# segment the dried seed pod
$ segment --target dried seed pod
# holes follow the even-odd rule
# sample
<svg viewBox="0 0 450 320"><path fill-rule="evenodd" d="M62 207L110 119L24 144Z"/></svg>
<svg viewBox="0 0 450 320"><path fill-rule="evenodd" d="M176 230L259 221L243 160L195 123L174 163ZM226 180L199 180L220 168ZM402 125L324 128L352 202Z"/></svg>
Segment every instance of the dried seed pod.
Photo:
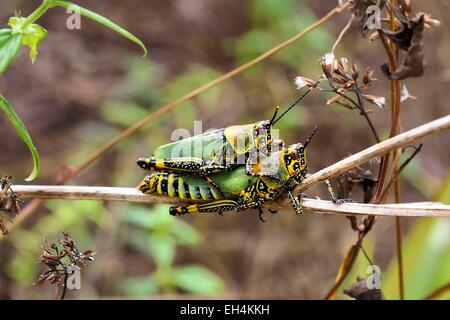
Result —
<svg viewBox="0 0 450 320"><path fill-rule="evenodd" d="M332 81L340 85L344 85L348 82L347 81L346 79L339 78L341 77L336 76L336 73L334 76L333 74Z"/></svg>
<svg viewBox="0 0 450 320"><path fill-rule="evenodd" d="M344 88L349 89L356 85L355 81L351 80L347 82L346 82L344 86Z"/></svg>
<svg viewBox="0 0 450 320"><path fill-rule="evenodd" d="M326 53L321 59L321 65L324 73L327 79L330 81L333 74L336 69L336 61L335 57L333 53Z"/></svg>
<svg viewBox="0 0 450 320"><path fill-rule="evenodd" d="M309 78L301 76L297 76L294 80L295 86L296 84L297 89L300 89L306 86L311 87L317 82Z"/></svg>
<svg viewBox="0 0 450 320"><path fill-rule="evenodd" d="M349 70L349 63L347 58L346 57L342 57L339 62L338 65L338 70L340 71L344 74L348 74Z"/></svg>
<svg viewBox="0 0 450 320"><path fill-rule="evenodd" d="M431 15L426 13L420 13L424 15L424 19L425 27L428 28L435 27L439 27L441 26L441 22L439 20L431 18Z"/></svg>
<svg viewBox="0 0 450 320"><path fill-rule="evenodd" d="M366 100L371 103L376 105L381 108L384 108L386 104L386 100L385 97L378 96L372 95L368 95L364 94L363 96L365 100Z"/></svg>
<svg viewBox="0 0 450 320"><path fill-rule="evenodd" d="M365 85L369 85L373 80L373 76L374 70L372 68L368 67L365 70L363 78L363 82Z"/></svg>
<svg viewBox="0 0 450 320"><path fill-rule="evenodd" d="M340 95L336 95L326 101L326 105L329 106L337 102L341 97Z"/></svg>
<svg viewBox="0 0 450 320"><path fill-rule="evenodd" d="M405 58L400 67L396 70L392 72L389 68L387 64L382 64L382 71L389 79L394 80L402 80L411 77L418 77L423 75L425 70L424 57L423 39L424 27L424 15L421 15L419 19L415 24L414 28L412 28L412 35L407 50L407 54Z"/></svg>
<svg viewBox="0 0 450 320"><path fill-rule="evenodd" d="M358 65L356 63L352 63L352 77L355 81L357 80L359 76L359 71L360 73Z"/></svg>
<svg viewBox="0 0 450 320"><path fill-rule="evenodd" d="M374 288L370 288L367 284L368 281L364 278L358 276L356 280L358 281L344 289L344 293L357 300L384 300L384 296L381 289Z"/></svg>

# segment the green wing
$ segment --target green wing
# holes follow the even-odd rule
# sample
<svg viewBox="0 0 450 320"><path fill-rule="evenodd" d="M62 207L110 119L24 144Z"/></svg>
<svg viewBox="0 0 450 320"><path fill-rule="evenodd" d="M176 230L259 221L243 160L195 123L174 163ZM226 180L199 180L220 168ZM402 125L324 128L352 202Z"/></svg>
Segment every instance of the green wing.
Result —
<svg viewBox="0 0 450 320"><path fill-rule="evenodd" d="M224 129L215 129L217 130L210 131L203 134L184 139L161 146L155 150L154 155L157 159L188 157L192 157L205 159L210 159L214 157L214 155L222 151L224 142Z"/></svg>

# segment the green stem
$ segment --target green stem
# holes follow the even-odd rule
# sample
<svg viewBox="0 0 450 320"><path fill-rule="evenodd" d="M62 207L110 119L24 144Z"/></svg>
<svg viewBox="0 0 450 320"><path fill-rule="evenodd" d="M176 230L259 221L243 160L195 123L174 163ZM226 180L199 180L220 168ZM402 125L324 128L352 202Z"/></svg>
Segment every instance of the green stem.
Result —
<svg viewBox="0 0 450 320"><path fill-rule="evenodd" d="M54 2L56 1L52 0L43 0L43 1L39 7L26 18L22 24L22 28L24 28L30 24L33 23L43 15L47 10L55 5Z"/></svg>

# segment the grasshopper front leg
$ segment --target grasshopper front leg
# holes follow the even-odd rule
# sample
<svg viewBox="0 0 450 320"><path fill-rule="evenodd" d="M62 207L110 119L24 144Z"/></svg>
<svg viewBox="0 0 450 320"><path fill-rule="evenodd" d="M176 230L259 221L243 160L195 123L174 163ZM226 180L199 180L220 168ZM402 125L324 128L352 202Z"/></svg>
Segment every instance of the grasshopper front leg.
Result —
<svg viewBox="0 0 450 320"><path fill-rule="evenodd" d="M302 203L304 195L305 194L300 194L299 197L295 197L292 193L292 191L288 190L287 192L290 204L291 204L295 211L297 215L301 215L304 213L303 210Z"/></svg>

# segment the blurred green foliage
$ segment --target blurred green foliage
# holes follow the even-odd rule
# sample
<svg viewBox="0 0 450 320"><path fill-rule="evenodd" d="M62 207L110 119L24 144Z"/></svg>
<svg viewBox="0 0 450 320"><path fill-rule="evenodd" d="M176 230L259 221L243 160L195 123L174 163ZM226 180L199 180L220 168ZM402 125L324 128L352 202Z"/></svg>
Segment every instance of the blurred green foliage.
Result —
<svg viewBox="0 0 450 320"><path fill-rule="evenodd" d="M168 215L168 205L157 205L150 211L140 206L128 206L125 212L121 215L121 219L138 227L127 233L124 240L137 249L150 256L154 261L156 266L155 270L143 276L130 278L125 281L125 291L132 296L155 294L161 291L167 293L175 293L178 288L186 292L210 295L222 293L225 287L221 279L206 268L196 264L180 266L173 266L177 247L183 245L192 246L199 245L201 241L201 236L195 229L185 222L172 216Z"/></svg>
<svg viewBox="0 0 450 320"><path fill-rule="evenodd" d="M442 286L450 282L450 222L448 219L429 218L425 219L418 219L406 237L403 243L405 299L422 299L430 294ZM384 276L383 283L383 289L388 297L395 300L399 297L398 276L398 264L396 259L394 258ZM450 180L450 174L443 182L436 193L432 197L435 201L445 203L450 203L450 194L449 190ZM441 299L450 299L450 292L448 291L439 297Z"/></svg>

